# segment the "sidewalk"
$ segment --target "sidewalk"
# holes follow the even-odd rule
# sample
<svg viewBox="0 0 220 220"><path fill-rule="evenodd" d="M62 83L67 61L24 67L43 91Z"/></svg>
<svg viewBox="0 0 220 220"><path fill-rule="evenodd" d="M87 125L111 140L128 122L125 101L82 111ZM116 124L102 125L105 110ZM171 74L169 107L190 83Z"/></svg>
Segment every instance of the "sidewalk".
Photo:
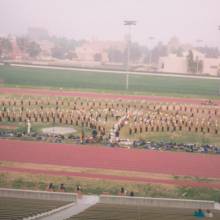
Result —
<svg viewBox="0 0 220 220"><path fill-rule="evenodd" d="M66 209L52 215L44 218L41 218L41 220L63 220L75 215L80 214L78 213L82 212L91 206L95 205L99 200L99 196L92 195L90 196L85 195L81 197L83 198L78 199L76 203L70 207Z"/></svg>
<svg viewBox="0 0 220 220"><path fill-rule="evenodd" d="M217 203L216 201L215 206L215 210L220 210L220 203Z"/></svg>

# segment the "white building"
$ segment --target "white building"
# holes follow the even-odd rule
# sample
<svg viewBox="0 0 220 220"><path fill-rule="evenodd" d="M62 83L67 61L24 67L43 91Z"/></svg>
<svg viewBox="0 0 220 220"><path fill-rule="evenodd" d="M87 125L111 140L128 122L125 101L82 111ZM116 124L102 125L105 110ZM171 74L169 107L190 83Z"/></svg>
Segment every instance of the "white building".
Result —
<svg viewBox="0 0 220 220"><path fill-rule="evenodd" d="M159 62L158 71L161 72L176 73L189 74L193 74L190 72L188 72L187 61L187 57L188 53L184 53L182 57L179 57L175 54L169 54L168 56L159 58ZM198 72L198 68L196 74L205 75L220 76L220 58L206 58L205 55L195 50L192 50L193 54L194 62L199 63L199 61L202 61L203 65L202 72Z"/></svg>
<svg viewBox="0 0 220 220"><path fill-rule="evenodd" d="M203 69L203 73L206 74L214 76L220 76L220 58L206 58L202 61L204 62L203 67L204 65Z"/></svg>
<svg viewBox="0 0 220 220"><path fill-rule="evenodd" d="M161 57L159 60L159 66L158 71L162 72L177 73L182 73L187 74L187 58L185 57L178 57L177 55L173 54L169 54L169 55L165 57Z"/></svg>

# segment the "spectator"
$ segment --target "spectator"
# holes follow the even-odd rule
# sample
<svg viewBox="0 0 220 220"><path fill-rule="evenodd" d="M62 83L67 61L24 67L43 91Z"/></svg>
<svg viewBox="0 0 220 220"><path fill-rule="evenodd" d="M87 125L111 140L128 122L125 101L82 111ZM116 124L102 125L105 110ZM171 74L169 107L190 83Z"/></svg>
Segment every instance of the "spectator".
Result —
<svg viewBox="0 0 220 220"><path fill-rule="evenodd" d="M77 185L76 189L78 197L81 198L82 194L82 189L80 185Z"/></svg>
<svg viewBox="0 0 220 220"><path fill-rule="evenodd" d="M95 140L97 136L97 131L98 130L94 129L92 131L92 136Z"/></svg>
<svg viewBox="0 0 220 220"><path fill-rule="evenodd" d="M48 187L48 191L54 191L54 187L53 183L49 183Z"/></svg>
<svg viewBox="0 0 220 220"><path fill-rule="evenodd" d="M77 188L77 192L81 192L81 186L79 185L77 185L76 190Z"/></svg>
<svg viewBox="0 0 220 220"><path fill-rule="evenodd" d="M121 187L120 192L121 197L122 196L126 194L125 193L124 187Z"/></svg>
<svg viewBox="0 0 220 220"><path fill-rule="evenodd" d="M198 218L204 218L205 216L204 212L200 209L199 209L195 211L193 215Z"/></svg>
<svg viewBox="0 0 220 220"><path fill-rule="evenodd" d="M60 185L60 192L65 192L65 187L63 183L61 184Z"/></svg>
<svg viewBox="0 0 220 220"><path fill-rule="evenodd" d="M81 130L80 139L80 143L83 144L84 142L85 137L85 133L83 129Z"/></svg>
<svg viewBox="0 0 220 220"><path fill-rule="evenodd" d="M209 218L213 218L213 213L208 209L205 214L205 217Z"/></svg>
<svg viewBox="0 0 220 220"><path fill-rule="evenodd" d="M132 197L134 196L134 192L132 190L130 193L131 198Z"/></svg>

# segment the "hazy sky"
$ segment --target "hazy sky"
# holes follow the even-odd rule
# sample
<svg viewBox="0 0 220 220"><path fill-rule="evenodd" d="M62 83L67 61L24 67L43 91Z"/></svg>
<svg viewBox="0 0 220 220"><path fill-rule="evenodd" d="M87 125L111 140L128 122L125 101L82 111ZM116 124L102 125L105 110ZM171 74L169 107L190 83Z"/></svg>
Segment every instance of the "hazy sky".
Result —
<svg viewBox="0 0 220 220"><path fill-rule="evenodd" d="M203 40L203 44L212 46L215 45L220 47L220 31L217 29L220 24L220 0L0 0L0 34L25 34L28 27L42 27L47 29L51 35L56 35L77 38L93 38L102 39L123 40L126 32L126 28L123 24L123 20L128 19L132 19L137 20L137 24L132 30L132 39L146 44L149 43L148 36L154 36L158 41L161 40L166 42L170 37L175 35L181 39L181 41L194 43L199 39Z"/></svg>

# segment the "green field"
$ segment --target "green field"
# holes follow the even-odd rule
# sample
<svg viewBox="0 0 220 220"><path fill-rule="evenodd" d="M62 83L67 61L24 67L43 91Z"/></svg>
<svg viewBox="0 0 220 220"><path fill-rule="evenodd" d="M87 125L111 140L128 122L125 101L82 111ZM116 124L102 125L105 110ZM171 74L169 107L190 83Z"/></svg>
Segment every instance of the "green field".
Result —
<svg viewBox="0 0 220 220"><path fill-rule="evenodd" d="M214 79L199 79L163 76L154 76L132 75L129 76L129 91L126 91L125 85L126 83L126 74L120 74L89 71L69 70L47 69L33 68L23 67L1 66L0 69L0 81L4 83L5 86L18 86L45 87L71 89L81 89L111 92L123 92L145 94L165 95L180 96L185 96L187 97L192 96L216 98L220 97L220 80Z"/></svg>
<svg viewBox="0 0 220 220"><path fill-rule="evenodd" d="M55 191L58 191L58 187L61 183L65 183L66 191L69 192L74 192L77 185L82 185L83 193L88 194L101 194L105 192L111 195L118 195L119 191L122 186L129 191L133 191L136 196L168 198L192 199L203 200L208 200L219 201L220 195L220 190L216 189L209 188L193 187L179 187L166 185L150 184L143 184L134 182L116 181L93 179L77 177L53 176L40 174L18 173L0 173L0 187L5 188L25 189L36 190L45 190L49 184L49 183L53 183L55 187Z"/></svg>

